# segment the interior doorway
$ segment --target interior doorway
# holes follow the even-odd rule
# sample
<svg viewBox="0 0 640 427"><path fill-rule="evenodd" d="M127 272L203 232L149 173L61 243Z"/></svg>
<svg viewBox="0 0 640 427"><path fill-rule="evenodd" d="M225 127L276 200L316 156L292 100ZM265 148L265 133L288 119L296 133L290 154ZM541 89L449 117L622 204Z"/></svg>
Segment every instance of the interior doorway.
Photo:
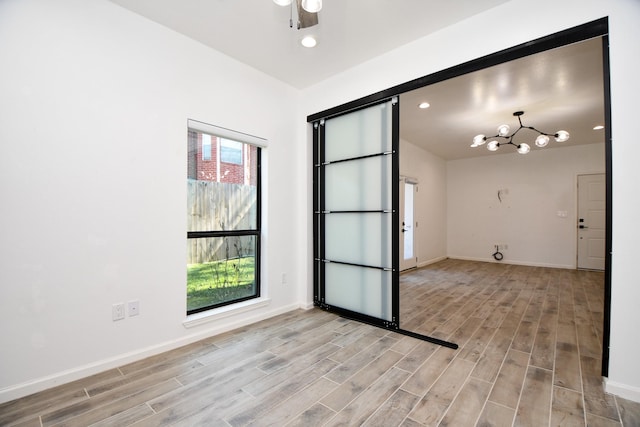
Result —
<svg viewBox="0 0 640 427"><path fill-rule="evenodd" d="M400 241L400 271L404 271L418 267L417 266L416 241L415 236L415 229L417 225L415 218L415 194L417 190L417 179L401 176L399 185L400 205Z"/></svg>
<svg viewBox="0 0 640 427"><path fill-rule="evenodd" d="M506 179L497 172L505 170L494 160L490 171L482 179L477 173L481 168L468 159L488 155L488 150L470 150L468 145L457 141L469 141L487 123L497 123L511 111L526 110L541 128L571 128L571 145L604 143L603 164L583 166L563 177L567 187L559 207L552 206L546 211L536 202L535 173L524 186L529 193L521 199L531 208L519 217L524 217L530 212L544 212L526 224L543 220L545 212L565 218L568 210L574 219L569 222L555 218L547 222L556 225L564 221L563 233L547 234L547 240L562 236L566 257L561 259L563 267L604 272L602 375L607 376L608 360L610 293L611 197L609 192L611 175L611 140L609 103L608 40L606 35L578 29L575 40L521 56L517 54L504 61L492 57L477 60L488 64L464 72L452 71L446 79L439 75L425 77L418 86L401 94L400 133L402 155L400 168L405 174L418 176L421 183L420 196L428 201L429 213L420 211L420 222L431 227L436 220L446 232L444 250L439 252L422 251L419 255L421 268L402 275L404 282L413 284L432 264L426 261L450 258L482 261L484 248L499 244L513 259L516 249L510 241L517 241L521 234L486 236L482 233L487 224L496 224L497 206L510 212L526 204L514 205L515 194L504 201ZM572 79L571 94L584 96L576 107L570 109L568 100L558 89L561 78L552 79L549 67L532 65L539 58L545 57L544 64L563 64L564 77L573 75L592 79L584 85L592 90L588 98L593 108L585 115L582 108L587 102L586 91L577 89L578 79ZM607 170L592 186L600 190L597 196L592 196L590 212L580 213L576 204L577 189L570 182L583 171L603 171ZM421 333L435 333L438 327L435 323L421 326L419 320L409 317L416 310L412 304L420 300L414 289L406 290L401 282L400 294L410 294L405 305L401 300L400 313L404 315L403 327ZM494 186L495 204L482 192L460 192L461 183L474 183L480 180ZM423 246L425 241L433 242L436 249L441 248L439 237L419 228L413 238ZM444 204L439 194L452 188L448 184L452 178L457 180L456 193L465 195L454 198L447 196ZM545 247L541 233L528 233L527 240ZM477 105L490 105L492 110L485 116L477 112ZM449 164L464 159L466 168L450 169ZM477 199L477 209L459 201ZM548 73L543 80L533 72L543 70ZM455 239L465 230L470 239ZM596 131L600 122L605 128L599 135ZM523 161L526 157L516 157L512 163ZM536 230L547 230L542 222ZM536 154L537 147L533 145L531 158ZM516 92L521 88L527 89L522 95ZM555 106L562 106L562 111L554 111ZM468 229L459 227L460 223L468 225ZM494 110L500 112L500 116L493 116ZM466 244L467 252L459 250ZM557 170L567 170L561 164ZM568 148L568 143L557 148ZM430 108L420 108L425 103ZM583 223L575 224L582 217ZM404 243L401 237L399 247Z"/></svg>
<svg viewBox="0 0 640 427"><path fill-rule="evenodd" d="M460 97L452 96L452 89L445 84L435 85L437 83L451 83L454 78L485 70L498 64L513 65L517 59L523 59L543 52L552 55L559 53L557 49L575 45L586 46L582 43L593 39L601 48L602 73L592 84L584 87L598 87L604 90L604 96L600 98L599 109L604 119L606 178L606 187L611 188L611 158L610 101L608 63L608 25L606 17L598 20L554 34L434 73L377 93L307 117L307 121L314 124L314 129L321 129L314 133L314 167L319 171L314 174L314 242L319 243L314 246L315 267L314 272L314 303L327 309L332 309L332 305L326 305L323 300L322 281L325 276L323 266L332 260L324 258L323 235L322 228L325 214L332 213L322 209L323 194L319 189L324 181L323 168L326 164L323 159L316 156L317 141L322 139L322 125L327 118L359 110L402 94L401 109L404 104L409 108L424 110L420 105L431 105L427 102L405 102L407 93L426 87L442 89L446 99L440 107L449 101L461 101ZM518 84L514 73L507 72L496 76L487 75L485 79L476 79L478 85L466 93L482 105L495 105L491 101L491 93L482 83L496 83L501 87L513 80L514 87L527 89L528 93L533 93L539 99L526 101L527 111L536 112L537 126L553 129L558 128L553 120L562 119L562 127L568 123L572 115L579 116L583 121L586 116L583 108L586 104L582 98L563 94L560 89L551 93L559 96L563 106L567 101L578 102L581 108L571 109L563 108L564 114L560 115L544 104L549 102L549 96L540 90L531 91L531 86ZM443 142L440 147L454 147L467 153L466 144L453 144L452 141L463 141L479 129L490 123L496 123L510 112L521 111L521 105L511 106L506 102L500 102L501 106L508 109L506 113L502 111L494 111L489 115L481 117L476 111L452 116L453 121L444 118L440 120L424 117L416 122L416 128L424 128L425 122L429 124L430 130L435 137L420 139L426 142ZM610 299L611 231L611 193L606 191L606 221L604 287L604 301L602 375L607 376L608 363ZM392 251L393 266L391 269L394 279L393 293L398 292L397 279L400 268L399 263L399 239L398 233L399 217L393 222ZM399 179L397 163L394 163L393 181L388 182L393 188L393 214L399 215L399 204L397 183ZM431 202L435 200L431 205L444 208L446 218L453 207L446 199L443 204L441 198L442 192L433 194L427 191L428 195L425 200ZM479 218L474 209L465 209L464 213L480 224L472 230L481 230L489 222L484 218ZM405 329L396 329L401 333L422 338L443 345L452 344L435 337L427 337ZM449 182L446 161L440 162L433 159L448 157L439 155L434 146L429 145L432 150L430 157L430 164L445 163L444 168L447 178L444 182ZM432 168L418 173L422 182L430 184L438 181L441 177L431 177ZM572 141L567 146L576 141L585 142L586 138L577 130L572 132ZM398 327L399 318L395 318L391 322L382 320L384 328ZM501 181L493 184L497 189L498 201L502 203L501 194L504 194ZM393 120L391 124L394 134L399 133L399 127L405 127L397 120ZM550 63L556 64L568 56L563 51L561 55L556 55ZM451 253L449 236L450 232L445 237L446 253ZM409 117L409 114L395 112L394 117ZM469 194L468 200L477 198L478 193ZM543 75L542 82L548 85L549 78ZM394 307L394 313L403 311L400 307ZM564 77L560 82L566 82L567 72L563 72ZM378 323L382 319L373 319L372 325ZM491 238L489 246L494 246L495 241ZM473 182L478 176L473 176L468 182ZM576 95L579 91L571 90L572 95ZM536 88L544 89L544 85L540 84ZM449 231L448 219L444 223ZM516 98L511 97L509 102L515 102ZM578 53L575 57L579 59L583 56ZM320 200L320 206L316 205L315 200ZM399 300L393 295L394 304ZM426 111L437 111L443 108L439 108ZM457 90L460 91L460 85L456 84ZM562 69L554 66L554 71ZM539 111L533 110L534 106L538 107ZM574 129L583 128L579 124ZM577 67L581 70L586 68L582 66ZM352 311L351 314L363 315ZM398 153L395 149L390 154ZM454 343L451 348L458 348ZM475 105L473 101L467 105ZM435 169L443 169L437 165ZM413 142L409 137L408 142Z"/></svg>

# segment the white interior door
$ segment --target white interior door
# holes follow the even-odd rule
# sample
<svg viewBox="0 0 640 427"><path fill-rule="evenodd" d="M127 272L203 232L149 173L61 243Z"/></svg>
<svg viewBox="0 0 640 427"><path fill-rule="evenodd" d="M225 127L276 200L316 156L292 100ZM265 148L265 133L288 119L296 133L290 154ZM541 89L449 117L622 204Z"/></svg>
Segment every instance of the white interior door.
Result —
<svg viewBox="0 0 640 427"><path fill-rule="evenodd" d="M399 190L400 198L400 218L401 222L400 227L400 270L402 271L417 267L417 257L415 251L415 229L414 206L415 195L417 188L417 181L405 177L401 177Z"/></svg>
<svg viewBox="0 0 640 427"><path fill-rule="evenodd" d="M604 270L605 266L606 212L606 189L605 174L578 175L578 260L577 265L579 269Z"/></svg>

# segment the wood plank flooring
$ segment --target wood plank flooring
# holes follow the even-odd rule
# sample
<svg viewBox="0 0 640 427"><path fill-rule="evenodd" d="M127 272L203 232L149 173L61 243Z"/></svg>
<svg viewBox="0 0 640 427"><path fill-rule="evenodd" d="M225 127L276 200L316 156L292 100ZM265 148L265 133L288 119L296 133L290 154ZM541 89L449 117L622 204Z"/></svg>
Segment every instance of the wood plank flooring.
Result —
<svg viewBox="0 0 640 427"><path fill-rule="evenodd" d="M605 394L600 374L603 304L603 273L451 260L447 260L401 275L401 328L456 342L461 348L453 350L339 317L317 309L291 312L250 326L24 398L0 405L0 426L360 426L640 426L640 404Z"/></svg>

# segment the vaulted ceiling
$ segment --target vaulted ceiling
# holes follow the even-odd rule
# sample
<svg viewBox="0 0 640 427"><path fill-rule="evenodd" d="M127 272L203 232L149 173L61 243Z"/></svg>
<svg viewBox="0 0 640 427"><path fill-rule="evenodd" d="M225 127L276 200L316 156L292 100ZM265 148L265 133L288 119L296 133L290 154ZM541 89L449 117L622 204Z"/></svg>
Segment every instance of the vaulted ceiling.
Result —
<svg viewBox="0 0 640 427"><path fill-rule="evenodd" d="M196 40L293 86L303 88L393 49L503 3L509 0L324 0L323 8L318 14L319 25L304 29L290 28L291 7L278 6L271 0L110 0L132 11ZM316 36L318 44L312 49L302 47L300 41L307 33Z"/></svg>
<svg viewBox="0 0 640 427"><path fill-rule="evenodd" d="M303 89L349 68L508 1L504 0L460 0L446 2L439 0L325 0L323 8L318 14L319 25L296 30L294 8L277 6L272 0L110 0L119 5L195 40L297 88ZM401 138L448 160L491 154L485 147L470 148L471 140L476 134L494 135L497 126L505 123L517 129L518 123L512 112L524 110L523 123L549 133L562 129L570 132L572 138L561 146L604 141L604 131L593 131L594 126L604 124L604 108L601 40L595 39L530 56L452 79L401 95ZM530 143L533 152L535 134L524 128L513 141ZM312 49L302 47L300 41L307 33L317 37L318 45ZM422 101L430 102L431 107L423 110L416 107ZM514 151L513 147L501 147L499 153ZM289 27L289 18L294 15L294 28ZM552 141L547 149L559 144Z"/></svg>

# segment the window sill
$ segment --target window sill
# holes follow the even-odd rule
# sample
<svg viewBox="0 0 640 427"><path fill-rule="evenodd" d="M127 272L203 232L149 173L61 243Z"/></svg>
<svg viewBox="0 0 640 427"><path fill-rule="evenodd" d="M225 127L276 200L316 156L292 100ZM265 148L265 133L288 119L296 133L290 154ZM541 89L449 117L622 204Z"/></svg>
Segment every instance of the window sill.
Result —
<svg viewBox="0 0 640 427"><path fill-rule="evenodd" d="M183 326L186 328L190 328L221 319L257 309L266 306L270 303L270 298L259 298L247 301L198 313L190 315L183 321Z"/></svg>

